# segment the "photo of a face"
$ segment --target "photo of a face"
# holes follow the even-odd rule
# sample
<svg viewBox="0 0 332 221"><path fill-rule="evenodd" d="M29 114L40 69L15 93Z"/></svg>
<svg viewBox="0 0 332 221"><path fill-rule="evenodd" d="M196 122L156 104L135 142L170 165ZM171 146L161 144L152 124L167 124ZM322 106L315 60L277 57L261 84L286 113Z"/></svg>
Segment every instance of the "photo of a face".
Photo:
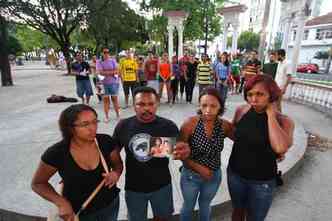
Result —
<svg viewBox="0 0 332 221"><path fill-rule="evenodd" d="M158 158L164 158L166 157L171 158L176 141L175 137L152 137L150 141L150 156Z"/></svg>

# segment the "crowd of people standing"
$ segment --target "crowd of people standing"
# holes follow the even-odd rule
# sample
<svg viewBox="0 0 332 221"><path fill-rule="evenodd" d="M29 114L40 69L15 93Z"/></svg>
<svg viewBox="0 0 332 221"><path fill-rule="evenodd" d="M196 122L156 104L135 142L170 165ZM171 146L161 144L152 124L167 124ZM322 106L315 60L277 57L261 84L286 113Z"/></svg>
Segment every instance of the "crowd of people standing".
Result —
<svg viewBox="0 0 332 221"><path fill-rule="evenodd" d="M169 220L174 211L172 188L172 179L168 165L169 158L154 157L148 152L150 140L157 137L174 137L177 141L172 154L174 160L182 160L180 185L183 198L183 203L180 215L180 221L190 221L197 201L199 206L199 216L201 221L211 221L211 202L219 189L223 175L221 171L221 157L226 137L234 142L227 170L227 181L233 207L232 221L263 221L271 205L273 193L277 184L278 173L277 160L283 158L288 149L292 146L294 125L293 121L281 112L280 101L290 79L284 52L278 51L279 66L261 65L257 58L257 52L252 51L247 62L243 66L238 55L220 54L213 63L207 56L202 56L202 62L186 53L182 58L172 57L171 62L166 52L160 60L150 52L146 60L141 57L135 58L130 51L118 62L109 55L109 50L104 47L102 59L92 59L92 64L88 65L78 52L73 68L76 74L77 92L84 104L73 105L65 109L60 115L59 124L62 140L48 148L42 155L40 163L32 181L33 190L58 207L59 214L64 220L72 221L78 213L80 220L117 220L119 208L119 190L116 186L124 167L120 153L123 148L125 152L125 198L129 221L138 221L147 220L148 202L151 206L154 221ZM109 122L109 107L111 98L117 117L120 117L118 96L120 83L125 95L125 108L129 107L129 98L132 98L135 115L117 122L112 136L97 133L99 119L96 111L88 105L91 94L87 79L89 69L94 74L95 84L99 97L104 103L105 122ZM173 121L159 116L156 113L166 87L166 102L172 105L185 96L187 103L191 103L196 82L199 87L198 108L197 115L186 118L179 129ZM243 93L245 104L236 108L232 121L222 118L229 88L232 93ZM58 171L64 185L63 194L57 193L48 180ZM101 181L103 187L82 213L81 206ZM276 71L274 78L269 75Z"/></svg>
<svg viewBox="0 0 332 221"><path fill-rule="evenodd" d="M126 56L117 59L111 56L108 48L103 48L100 60L93 56L89 64L82 59L81 53L77 52L72 68L77 80L77 96L82 98L82 102L88 104L92 93L91 87L87 81L80 81L89 78L88 76L91 72L98 102L104 102L105 122L109 122L109 107L111 98L117 118L120 118L120 106L118 98L120 85L121 83L125 99L122 108L125 109L129 107L130 93L132 96L134 89L138 86L148 86L154 88L162 99L166 90L166 103L173 105L178 101L184 100L188 103L192 103L193 92L197 83L199 92L200 94L204 88L213 86L218 89L224 103L229 94L240 94L243 90L244 84L248 79L257 74L266 74L276 81L283 94L285 93L291 77L286 59L285 51L282 49L270 52L269 57L269 61L263 64L257 59L258 53L254 50L244 55L239 54L217 53L215 61L213 61L206 55L202 55L201 59L195 57L186 53L180 58L173 56L170 61L168 53L163 53L160 58L150 51L146 57L135 54L131 51L126 51ZM278 102L278 106L281 111L281 97Z"/></svg>

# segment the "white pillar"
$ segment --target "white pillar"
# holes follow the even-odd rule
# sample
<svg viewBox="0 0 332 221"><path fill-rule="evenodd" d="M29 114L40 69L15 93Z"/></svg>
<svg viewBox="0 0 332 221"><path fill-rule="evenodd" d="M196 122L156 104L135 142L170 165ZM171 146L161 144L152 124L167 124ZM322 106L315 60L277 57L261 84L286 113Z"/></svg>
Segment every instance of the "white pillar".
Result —
<svg viewBox="0 0 332 221"><path fill-rule="evenodd" d="M307 19L307 16L302 12L301 12L298 18L296 33L296 37L292 55L291 68L292 73L296 73L296 67L298 63L299 53L301 46L301 44L303 37L305 23Z"/></svg>
<svg viewBox="0 0 332 221"><path fill-rule="evenodd" d="M227 41L228 27L228 23L225 22L224 24L223 37L222 48L221 52L222 52L226 51L227 47Z"/></svg>
<svg viewBox="0 0 332 221"><path fill-rule="evenodd" d="M178 36L178 58L182 58L183 56L183 25L182 23L177 26Z"/></svg>
<svg viewBox="0 0 332 221"><path fill-rule="evenodd" d="M233 28L232 43L232 52L233 54L236 53L238 48L237 49L238 34L238 29L239 25L235 24L235 26L233 23Z"/></svg>
<svg viewBox="0 0 332 221"><path fill-rule="evenodd" d="M291 24L291 20L290 18L286 18L284 25L285 25L284 27L284 31L282 43L281 47L283 50L284 48L287 54L288 51L288 45L290 37Z"/></svg>
<svg viewBox="0 0 332 221"><path fill-rule="evenodd" d="M173 25L169 25L167 26L168 34L168 50L169 60L170 62L173 55L173 33L174 27Z"/></svg>

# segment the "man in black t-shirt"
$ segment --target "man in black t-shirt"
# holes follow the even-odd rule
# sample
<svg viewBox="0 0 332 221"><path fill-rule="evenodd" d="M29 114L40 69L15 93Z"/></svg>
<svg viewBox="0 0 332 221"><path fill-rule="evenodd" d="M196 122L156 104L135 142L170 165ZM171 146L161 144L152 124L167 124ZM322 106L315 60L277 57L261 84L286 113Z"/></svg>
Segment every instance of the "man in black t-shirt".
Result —
<svg viewBox="0 0 332 221"><path fill-rule="evenodd" d="M93 94L91 83L89 77L90 71L90 67L88 63L84 61L80 52L77 52L75 56L76 61L72 64L72 71L76 76L77 96L81 98L82 99L82 103L85 104L89 105L90 98Z"/></svg>
<svg viewBox="0 0 332 221"><path fill-rule="evenodd" d="M153 137L179 137L179 131L174 122L156 115L158 104L158 96L155 90L149 87L138 87L134 93L134 106L136 115L132 117L123 120L118 123L114 131L113 137L118 146L125 149L126 155L125 197L128 210L128 219L131 221L143 221L147 220L147 207L149 200L151 205L155 219L160 220L166 220L172 215L174 208L173 204L171 178L170 172L168 166L169 161L168 158L153 158L149 152L150 146L150 139ZM186 158L190 155L190 150L188 145L178 143L173 153L174 159L178 159L182 160Z"/></svg>
<svg viewBox="0 0 332 221"><path fill-rule="evenodd" d="M273 52L270 52L269 58L270 62L267 63L263 65L262 71L264 75L265 74L266 74L270 76L274 79L275 79L275 77L278 65L277 59L277 55L276 52L272 51Z"/></svg>

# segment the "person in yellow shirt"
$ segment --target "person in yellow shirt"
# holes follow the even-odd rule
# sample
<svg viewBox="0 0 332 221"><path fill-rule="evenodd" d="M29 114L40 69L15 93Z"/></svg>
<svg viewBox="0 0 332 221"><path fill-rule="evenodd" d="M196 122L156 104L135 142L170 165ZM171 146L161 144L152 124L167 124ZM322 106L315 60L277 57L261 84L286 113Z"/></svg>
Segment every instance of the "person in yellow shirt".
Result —
<svg viewBox="0 0 332 221"><path fill-rule="evenodd" d="M126 57L121 60L120 65L120 71L125 98L125 104L124 108L128 108L129 98L129 91L130 89L133 96L133 92L136 86L137 86L138 78L137 74L138 70L138 66L136 61L133 56L133 54L131 51L127 51L127 53Z"/></svg>

